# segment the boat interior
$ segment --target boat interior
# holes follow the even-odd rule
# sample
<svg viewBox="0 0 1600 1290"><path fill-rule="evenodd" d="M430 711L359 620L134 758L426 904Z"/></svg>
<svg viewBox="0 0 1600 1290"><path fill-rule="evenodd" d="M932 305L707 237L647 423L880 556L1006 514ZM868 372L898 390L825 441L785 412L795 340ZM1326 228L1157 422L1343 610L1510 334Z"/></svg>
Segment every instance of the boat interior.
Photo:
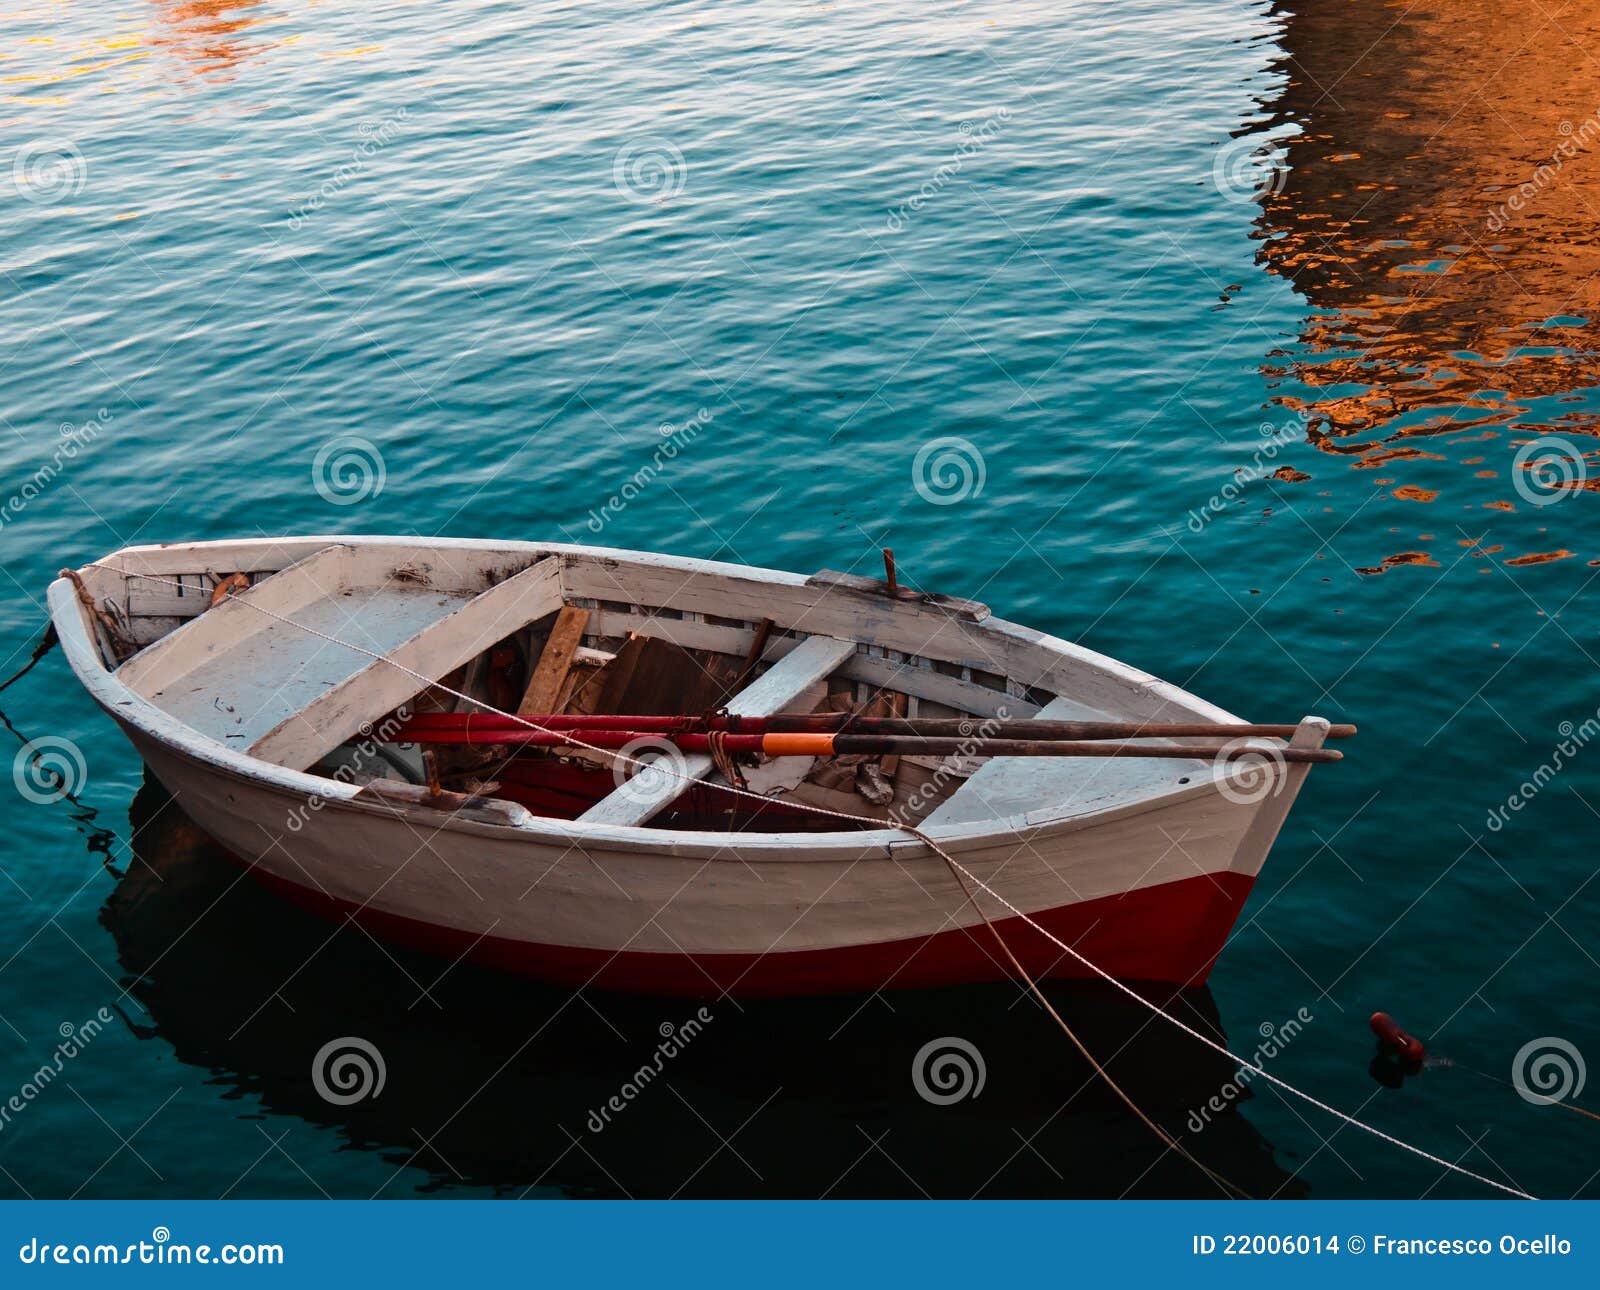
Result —
<svg viewBox="0 0 1600 1290"><path fill-rule="evenodd" d="M1130 670L990 619L986 606L845 574L790 575L578 547L541 549L322 541L131 548L74 574L105 663L121 682L197 736L271 764L356 786L363 795L446 808L488 822L530 825L542 818L686 831L835 832L851 824L805 808L820 807L869 820L939 825L1003 820L1049 805L1063 813L1097 811L1181 787L1207 772L1202 761L988 757L981 754L985 718L1146 719L1211 717L1204 704L1186 708ZM507 713L671 715L816 713L971 718L972 747L953 754L722 759L686 752L666 775L618 763L614 753L579 746L424 745L404 739L410 716L483 709ZM727 791L730 772L763 801Z"/></svg>

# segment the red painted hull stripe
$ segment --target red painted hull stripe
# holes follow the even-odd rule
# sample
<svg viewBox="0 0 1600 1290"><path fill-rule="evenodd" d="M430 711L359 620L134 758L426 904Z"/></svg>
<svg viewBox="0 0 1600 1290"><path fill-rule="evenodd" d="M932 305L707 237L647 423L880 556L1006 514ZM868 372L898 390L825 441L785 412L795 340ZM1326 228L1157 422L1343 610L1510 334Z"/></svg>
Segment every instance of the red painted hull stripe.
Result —
<svg viewBox="0 0 1600 1290"><path fill-rule="evenodd" d="M536 943L470 933L342 901L254 868L250 872L267 887L313 913L340 921L350 919L382 939L453 959L465 957L483 965L559 984L637 993L683 996L714 996L726 992L740 997L867 992L1001 980L1013 975L982 925L896 941L839 948L748 954L678 954L605 950ZM1185 987L1203 985L1254 884L1251 877L1227 873L1205 875L1033 914L1036 921L1116 978ZM995 922L1025 968L1038 979L1083 979L1089 972L1017 917Z"/></svg>

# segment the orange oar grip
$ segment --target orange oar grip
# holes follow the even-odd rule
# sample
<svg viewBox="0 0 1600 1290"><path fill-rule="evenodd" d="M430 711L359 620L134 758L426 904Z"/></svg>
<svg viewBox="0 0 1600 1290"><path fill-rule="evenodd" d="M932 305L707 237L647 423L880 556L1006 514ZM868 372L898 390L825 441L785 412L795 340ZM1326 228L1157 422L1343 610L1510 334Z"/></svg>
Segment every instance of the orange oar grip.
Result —
<svg viewBox="0 0 1600 1290"><path fill-rule="evenodd" d="M826 733L780 733L763 735L761 743L761 751L770 756L830 756L834 750L834 736Z"/></svg>

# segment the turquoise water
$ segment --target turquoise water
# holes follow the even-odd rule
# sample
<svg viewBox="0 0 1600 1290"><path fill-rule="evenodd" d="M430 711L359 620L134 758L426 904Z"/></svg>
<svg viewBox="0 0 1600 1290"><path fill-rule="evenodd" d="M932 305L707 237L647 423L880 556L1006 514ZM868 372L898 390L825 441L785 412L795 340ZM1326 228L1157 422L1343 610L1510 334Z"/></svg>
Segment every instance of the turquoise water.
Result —
<svg viewBox="0 0 1600 1290"><path fill-rule="evenodd" d="M347 531L595 540L794 569L872 569L890 544L906 578L1127 660L1257 720L1321 713L1361 724L1345 763L1314 774L1198 1009L1244 1053L1303 1009L1312 1017L1272 1061L1272 1072L1464 1165L1542 1195L1593 1194L1591 1121L1522 1099L1506 1082L1523 1045L1552 1037L1599 1061L1592 856L1600 792L1583 724L1600 704L1590 586L1600 551L1594 507L1593 178L1578 155L1533 183L1541 159L1593 127L1575 48L1597 24L1582 6L1559 38L1527 49L1524 7L1342 5L1337 18L1294 3L858 5L229 4L52 5L8 20L0 76L10 186L0 186L4 672L22 665L44 626L43 589L56 570L136 541ZM0 1195L1206 1195L1209 1187L1101 1092L1015 990L723 1010L661 1082L600 1135L585 1121L691 1012L680 1005L556 995L330 934L244 886L146 793L138 763L51 656L0 698L14 736L71 739L88 769L74 801L3 793L0 1097L26 1086L72 1024L114 1018L0 1124ZM1099 998L1064 995L1124 1079L1208 1163L1260 1195L1476 1195L1479 1190L1257 1087L1196 1134L1185 1121L1230 1075ZM976 1100L931 1107L910 1086L910 1055L949 1034L985 1053L990 1084ZM316 1096L310 1060L327 1040L369 1036L387 1059L383 1094L347 1108ZM1454 1061L1388 1090L1372 1080L1367 1015L1385 1007ZM688 445L640 486L668 426Z"/></svg>

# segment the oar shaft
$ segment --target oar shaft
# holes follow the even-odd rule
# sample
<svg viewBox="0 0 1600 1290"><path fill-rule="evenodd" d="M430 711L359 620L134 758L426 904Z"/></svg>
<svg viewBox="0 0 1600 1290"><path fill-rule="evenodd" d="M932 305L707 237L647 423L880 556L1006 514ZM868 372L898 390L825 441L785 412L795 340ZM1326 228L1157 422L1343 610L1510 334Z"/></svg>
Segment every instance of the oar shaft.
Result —
<svg viewBox="0 0 1600 1290"><path fill-rule="evenodd" d="M716 737L728 753L763 753L769 756L879 755L891 753L937 755L1131 757L1165 759L1231 759L1250 754L1287 762L1332 762L1343 756L1332 749L1220 747L1178 744L1154 745L1066 740L985 739L819 732L779 732L759 734L717 732ZM648 731L607 729L549 733L503 728L426 731L406 730L402 736L431 744L460 744L547 747L583 744L614 751L642 739L670 743L683 752L709 752L714 735L706 733L679 732L668 735Z"/></svg>
<svg viewBox="0 0 1600 1290"><path fill-rule="evenodd" d="M764 718L729 717L727 729L744 730L748 721L762 722L763 732L834 731L863 734L1064 740L1094 740L1140 738L1187 738L1292 737L1299 728L1293 724L1216 723L1139 723L967 717L957 718L852 717L847 714L782 714ZM1354 725L1333 725L1327 735L1331 738L1349 737L1355 733Z"/></svg>
<svg viewBox="0 0 1600 1290"><path fill-rule="evenodd" d="M1293 737L1298 726L1287 724L1219 723L1135 723L965 717L957 718L855 717L847 713L789 714L762 717L740 716L673 716L542 714L518 718L492 713L415 714L405 728L421 736L425 732L511 730L529 731L529 725L560 731L624 730L640 733L701 733L713 728L740 734L793 733L837 733L991 739L1097 740L1141 738L1190 738ZM1354 735L1354 725L1333 725L1328 732L1330 739Z"/></svg>
<svg viewBox="0 0 1600 1290"><path fill-rule="evenodd" d="M1257 748L1175 744L1153 745L1075 740L974 739L969 738L815 733L771 733L761 737L761 750L770 756L801 755L902 754L1043 757L1122 757L1168 759L1232 760L1248 754L1288 762L1329 762L1341 759L1343 753L1330 749Z"/></svg>
<svg viewBox="0 0 1600 1290"><path fill-rule="evenodd" d="M507 730L537 733L535 727L557 731L606 730L624 730L640 732L704 731L704 719L697 716L685 716L557 714L503 715L497 712L474 712L461 713L416 713L407 718L401 729L401 739L412 733Z"/></svg>

